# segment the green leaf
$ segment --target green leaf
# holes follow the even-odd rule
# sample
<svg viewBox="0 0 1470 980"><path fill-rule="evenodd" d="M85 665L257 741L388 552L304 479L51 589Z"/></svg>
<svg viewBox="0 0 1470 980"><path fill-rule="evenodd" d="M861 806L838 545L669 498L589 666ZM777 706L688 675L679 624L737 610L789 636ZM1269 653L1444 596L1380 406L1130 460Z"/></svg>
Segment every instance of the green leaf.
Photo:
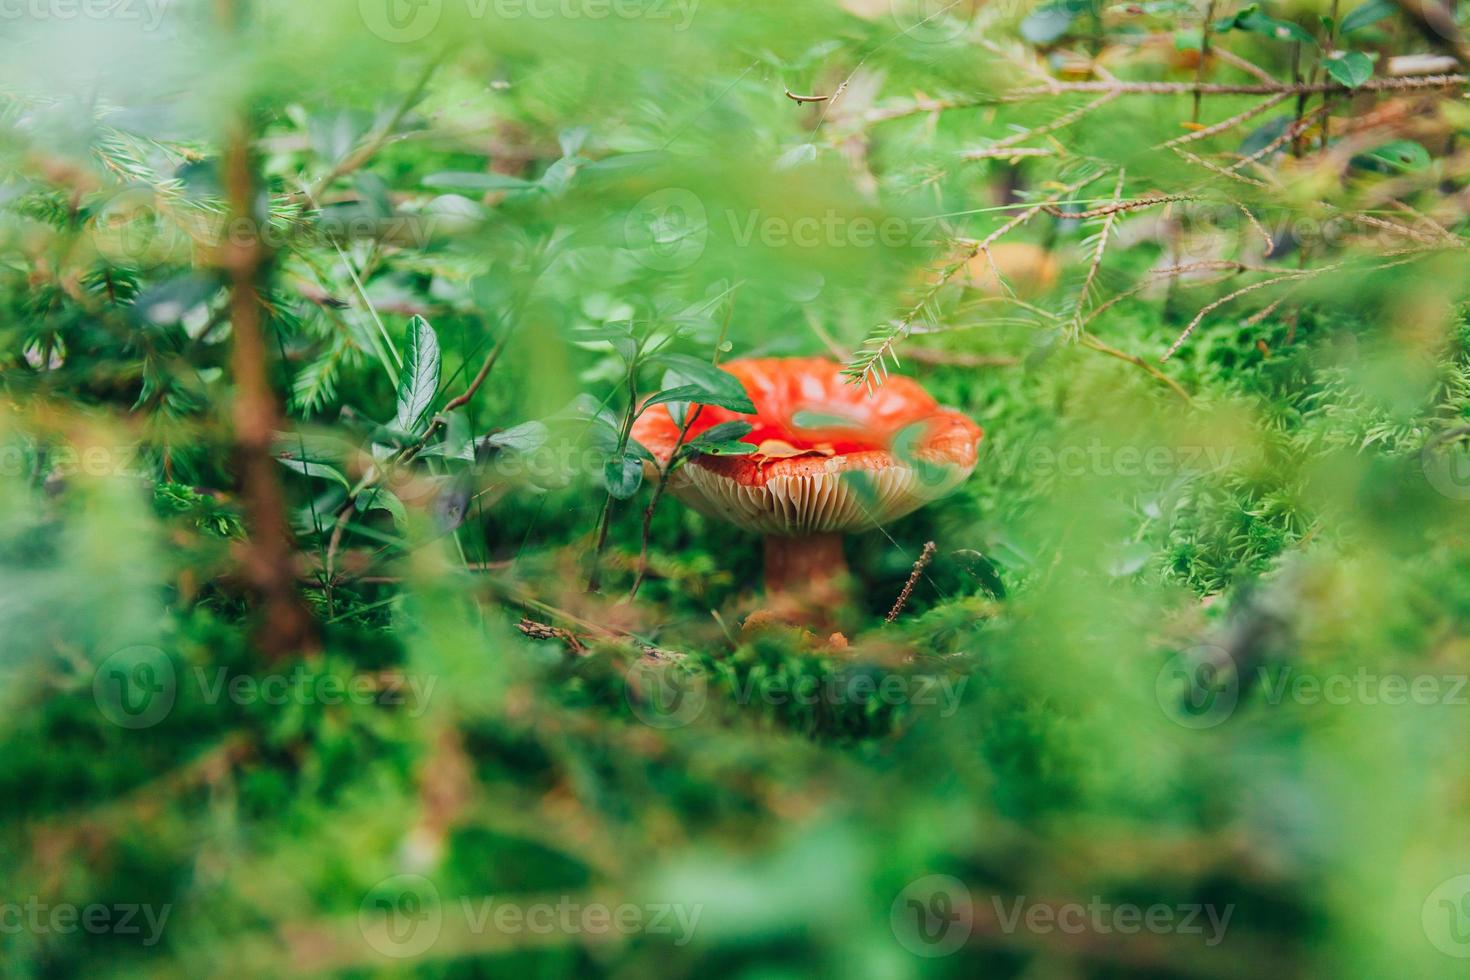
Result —
<svg viewBox="0 0 1470 980"><path fill-rule="evenodd" d="M1390 0L1367 0L1367 2L1351 11L1343 17L1340 30L1345 35L1378 22L1394 13L1397 6Z"/></svg>
<svg viewBox="0 0 1470 980"><path fill-rule="evenodd" d="M428 422L428 414L437 393L441 367L440 349L434 329L422 317L414 316L409 325L408 345L398 383L395 427L399 430L417 435L422 433Z"/></svg>
<svg viewBox="0 0 1470 980"><path fill-rule="evenodd" d="M705 443L717 443L740 439L754 430L750 423L742 421L730 421L713 426L699 435L696 439L692 440L688 445L695 446Z"/></svg>
<svg viewBox="0 0 1470 980"><path fill-rule="evenodd" d="M627 499L635 494L641 485L643 478L643 463L636 455L629 453L619 456L611 456L604 465L603 474L604 484L608 492L616 499Z"/></svg>
<svg viewBox="0 0 1470 980"><path fill-rule="evenodd" d="M423 186L434 188L450 188L483 191L524 191L536 189L536 185L520 178L491 172L470 172L448 171L429 175L423 179Z"/></svg>
<svg viewBox="0 0 1470 980"><path fill-rule="evenodd" d="M616 453L620 437L619 429L600 418L586 419L585 437L589 446L594 449L608 453Z"/></svg>
<svg viewBox="0 0 1470 980"><path fill-rule="evenodd" d="M1326 63L1326 71L1333 79L1350 88L1356 88L1368 80L1372 75L1373 67L1371 59L1363 52L1351 51L1329 59Z"/></svg>
<svg viewBox="0 0 1470 980"><path fill-rule="evenodd" d="M701 387L694 385L683 385L666 389L655 394L646 400L640 409L640 413L656 405L694 402L703 397L704 391Z"/></svg>
<svg viewBox="0 0 1470 980"><path fill-rule="evenodd" d="M550 431L543 422L531 421L482 437L481 444L523 453L532 452L546 444Z"/></svg>
<svg viewBox="0 0 1470 980"><path fill-rule="evenodd" d="M332 480L338 483L346 489L351 490L351 485L347 477L339 470L327 464L309 460L278 457L278 462L289 469L312 478Z"/></svg>
<svg viewBox="0 0 1470 980"><path fill-rule="evenodd" d="M354 501L357 510L364 513L374 510L383 510L391 515L397 527L402 528L407 522L407 512L404 504L393 492L385 488L375 487L364 490Z"/></svg>
<svg viewBox="0 0 1470 980"><path fill-rule="evenodd" d="M633 364L637 358L640 343L630 330L619 326L610 325L606 326L578 328L573 332L574 342L595 344L608 343L624 362L629 365Z"/></svg>
<svg viewBox="0 0 1470 980"><path fill-rule="evenodd" d="M721 407L744 414L755 414L756 410L739 379L707 361L686 355L662 354L649 358L649 363L666 367L663 383L665 387L698 388L697 396L667 399L671 401L691 401Z"/></svg>
<svg viewBox="0 0 1470 980"><path fill-rule="evenodd" d="M1353 160L1354 164L1384 173L1410 172L1424 169L1432 163L1429 153L1422 145L1410 140L1395 140L1384 144Z"/></svg>

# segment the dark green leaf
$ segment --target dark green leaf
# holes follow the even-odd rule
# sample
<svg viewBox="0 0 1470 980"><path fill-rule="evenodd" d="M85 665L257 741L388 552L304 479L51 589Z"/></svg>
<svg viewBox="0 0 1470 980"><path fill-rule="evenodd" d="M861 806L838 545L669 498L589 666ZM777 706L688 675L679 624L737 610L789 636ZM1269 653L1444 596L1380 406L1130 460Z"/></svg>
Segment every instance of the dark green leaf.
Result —
<svg viewBox="0 0 1470 980"><path fill-rule="evenodd" d="M278 458L278 462L296 472L314 478L331 480L337 482L346 489L351 489L349 480L341 471L330 465L314 461L291 458Z"/></svg>
<svg viewBox="0 0 1470 980"><path fill-rule="evenodd" d="M643 476L643 463L636 455L629 453L624 455L610 457L605 463L603 473L604 484L608 492L616 499L626 499L634 495L642 484Z"/></svg>
<svg viewBox="0 0 1470 980"><path fill-rule="evenodd" d="M372 510L384 510L392 516L396 526L401 527L407 523L407 513L404 504L392 491L379 487L374 487L365 490L356 497L355 502L356 509L365 513Z"/></svg>
<svg viewBox="0 0 1470 980"><path fill-rule="evenodd" d="M666 368L663 386L692 387L700 389L701 394L696 397L675 400L697 401L702 404L714 405L745 414L754 414L756 410L739 379L707 361L686 355L664 354L649 358L649 362Z"/></svg>
<svg viewBox="0 0 1470 980"><path fill-rule="evenodd" d="M649 408L661 404L687 403L696 401L703 397L705 393L701 387L694 385L683 385L661 391L652 396L645 401L640 411L645 411Z"/></svg>
<svg viewBox="0 0 1470 980"><path fill-rule="evenodd" d="M1390 0L1369 0L1343 16L1341 24L1341 33L1345 35L1378 22L1394 13L1397 6Z"/></svg>
<svg viewBox="0 0 1470 980"><path fill-rule="evenodd" d="M753 431L753 426L749 423L742 421L730 421L713 426L691 441L690 445L696 445L707 442L716 443L739 439Z"/></svg>
<svg viewBox="0 0 1470 980"><path fill-rule="evenodd" d="M731 440L732 441L691 443L690 448L701 454L719 456L735 456L748 455L756 452L758 447L749 443Z"/></svg>
<svg viewBox="0 0 1470 980"><path fill-rule="evenodd" d="M1295 23L1271 17L1263 13L1257 5L1253 4L1244 8L1232 16L1220 20L1215 23L1214 28L1217 32L1225 32L1234 29L1241 30L1285 41L1294 41L1306 44L1316 44L1315 38L1307 31Z"/></svg>

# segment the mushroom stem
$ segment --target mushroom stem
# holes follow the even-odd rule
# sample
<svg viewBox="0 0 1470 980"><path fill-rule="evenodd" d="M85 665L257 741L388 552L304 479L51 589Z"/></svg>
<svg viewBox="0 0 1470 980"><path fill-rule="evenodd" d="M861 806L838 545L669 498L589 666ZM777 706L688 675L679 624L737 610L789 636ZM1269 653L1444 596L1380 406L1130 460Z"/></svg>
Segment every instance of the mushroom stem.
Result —
<svg viewBox="0 0 1470 980"><path fill-rule="evenodd" d="M841 582L848 574L841 533L828 533L796 537L769 535L765 538L764 565L767 597L777 602L786 601L796 605L824 606L830 608L841 601Z"/></svg>

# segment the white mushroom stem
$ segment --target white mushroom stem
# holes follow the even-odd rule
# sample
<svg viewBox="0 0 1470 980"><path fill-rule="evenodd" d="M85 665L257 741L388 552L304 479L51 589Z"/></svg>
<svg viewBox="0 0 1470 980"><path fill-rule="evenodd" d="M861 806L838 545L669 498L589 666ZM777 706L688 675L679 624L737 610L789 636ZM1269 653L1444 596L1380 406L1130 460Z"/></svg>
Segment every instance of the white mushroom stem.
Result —
<svg viewBox="0 0 1470 980"><path fill-rule="evenodd" d="M764 564L767 596L774 601L791 600L799 604L828 604L840 601L841 582L847 575L848 570L842 543L842 534L825 533L798 537L769 535L764 538Z"/></svg>

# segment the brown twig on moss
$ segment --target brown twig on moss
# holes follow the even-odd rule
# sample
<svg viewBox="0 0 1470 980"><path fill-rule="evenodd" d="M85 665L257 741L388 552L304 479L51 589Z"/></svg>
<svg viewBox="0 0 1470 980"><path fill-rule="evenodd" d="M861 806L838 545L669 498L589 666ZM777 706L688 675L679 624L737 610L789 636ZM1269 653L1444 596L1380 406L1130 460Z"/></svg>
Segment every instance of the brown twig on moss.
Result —
<svg viewBox="0 0 1470 980"><path fill-rule="evenodd" d="M569 630L533 621L527 618L522 618L516 625L517 630L528 638L545 641L557 641L565 644L569 652L578 655L585 653L585 647L579 639Z"/></svg>
<svg viewBox="0 0 1470 980"><path fill-rule="evenodd" d="M894 622L901 613L909 600L920 576L932 559L937 546L933 540L925 543L919 557L915 562L908 578L903 588L889 612L885 618L885 623L890 624Z"/></svg>

